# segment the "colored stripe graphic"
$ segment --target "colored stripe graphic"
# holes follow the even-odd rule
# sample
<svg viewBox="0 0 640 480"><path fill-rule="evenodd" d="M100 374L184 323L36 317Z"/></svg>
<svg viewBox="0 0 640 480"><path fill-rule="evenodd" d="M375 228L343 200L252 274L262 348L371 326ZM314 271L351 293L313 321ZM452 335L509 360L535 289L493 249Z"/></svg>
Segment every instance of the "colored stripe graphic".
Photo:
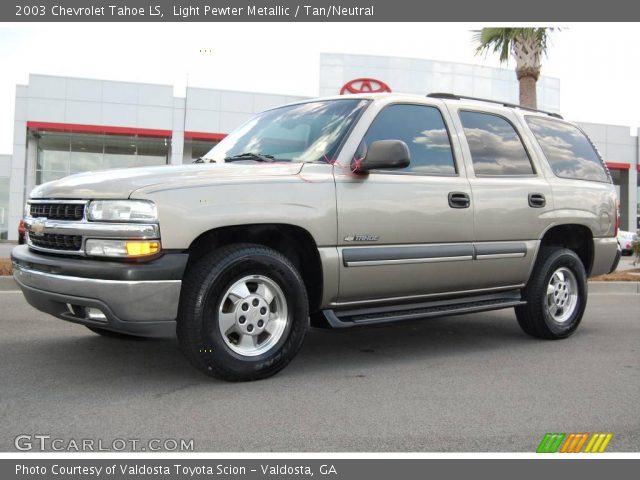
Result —
<svg viewBox="0 0 640 480"><path fill-rule="evenodd" d="M585 453L603 453L614 434L608 433L596 433L592 435L592 436L585 450Z"/></svg>
<svg viewBox="0 0 640 480"><path fill-rule="evenodd" d="M579 453L590 434L586 433L570 433L567 438L560 450L560 453Z"/></svg>
<svg viewBox="0 0 640 480"><path fill-rule="evenodd" d="M591 433L546 433L535 452L540 453L603 453L606 449L613 436L613 433L596 433L592 434ZM586 449L582 450L586 442Z"/></svg>
<svg viewBox="0 0 640 480"><path fill-rule="evenodd" d="M556 453L562 441L566 435L565 433L547 433L543 438L536 451L538 453Z"/></svg>

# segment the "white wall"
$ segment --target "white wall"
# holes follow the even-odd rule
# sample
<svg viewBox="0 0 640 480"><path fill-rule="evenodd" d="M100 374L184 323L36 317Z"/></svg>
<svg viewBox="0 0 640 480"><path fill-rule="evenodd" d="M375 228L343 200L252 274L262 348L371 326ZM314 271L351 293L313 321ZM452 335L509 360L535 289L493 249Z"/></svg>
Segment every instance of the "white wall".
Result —
<svg viewBox="0 0 640 480"><path fill-rule="evenodd" d="M27 101L27 118L32 121L52 122L171 130L173 119L173 87L168 85L156 85L137 83L36 75L30 75L26 93Z"/></svg>
<svg viewBox="0 0 640 480"><path fill-rule="evenodd" d="M8 194L6 199L4 189L0 190L0 231L4 231L5 226L9 230L13 227L8 224L8 217L9 213L8 208ZM3 182L10 177L12 156L8 154L0 154L0 178ZM15 228L17 228L16 224Z"/></svg>
<svg viewBox="0 0 640 480"><path fill-rule="evenodd" d="M224 133L230 132L249 119L255 114L274 107L308 98L303 97L235 91L197 88L188 87L186 95L186 104L187 112L185 120L185 130L193 132Z"/></svg>
<svg viewBox="0 0 640 480"><path fill-rule="evenodd" d="M8 236L8 240L18 240L17 226L23 215L24 208L25 186L25 179L27 168L26 149L26 123L28 116L28 87L23 85L17 85L16 91L13 150L11 164L9 192L9 202L8 223L9 227ZM13 224L17 228L10 228Z"/></svg>
<svg viewBox="0 0 640 480"><path fill-rule="evenodd" d="M422 59L364 55L332 54L321 54L320 63L320 96L337 95L341 87L350 80L362 77L369 77L384 81L394 92L424 95L433 92L445 92L510 102L518 103L518 82L513 70ZM542 76L538 82L538 103L541 109L557 112L560 111L560 79Z"/></svg>

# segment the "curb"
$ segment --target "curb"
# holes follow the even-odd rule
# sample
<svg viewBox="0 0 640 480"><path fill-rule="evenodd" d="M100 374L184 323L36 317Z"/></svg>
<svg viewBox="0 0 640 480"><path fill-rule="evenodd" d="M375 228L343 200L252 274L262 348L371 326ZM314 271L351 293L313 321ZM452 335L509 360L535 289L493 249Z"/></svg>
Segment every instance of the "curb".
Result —
<svg viewBox="0 0 640 480"><path fill-rule="evenodd" d="M640 294L640 282L614 282L599 281L595 282L589 282L589 294Z"/></svg>

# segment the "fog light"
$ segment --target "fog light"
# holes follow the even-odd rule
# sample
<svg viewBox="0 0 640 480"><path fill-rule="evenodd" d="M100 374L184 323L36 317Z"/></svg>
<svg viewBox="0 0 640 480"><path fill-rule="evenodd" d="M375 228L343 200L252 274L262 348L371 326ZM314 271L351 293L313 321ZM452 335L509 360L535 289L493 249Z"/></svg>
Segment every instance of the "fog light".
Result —
<svg viewBox="0 0 640 480"><path fill-rule="evenodd" d="M85 311L86 318L90 320L97 321L106 322L107 319L106 316L100 309L91 307L87 307Z"/></svg>
<svg viewBox="0 0 640 480"><path fill-rule="evenodd" d="M85 319L93 321L103 322L107 322L107 318L104 312L98 308L82 306L78 305L74 305L67 303L66 305L69 313L73 316L77 318Z"/></svg>
<svg viewBox="0 0 640 480"><path fill-rule="evenodd" d="M92 256L114 257L127 258L146 256L155 254L159 252L161 246L158 240L147 241L113 240L91 239L87 239L85 246L85 251L87 255Z"/></svg>

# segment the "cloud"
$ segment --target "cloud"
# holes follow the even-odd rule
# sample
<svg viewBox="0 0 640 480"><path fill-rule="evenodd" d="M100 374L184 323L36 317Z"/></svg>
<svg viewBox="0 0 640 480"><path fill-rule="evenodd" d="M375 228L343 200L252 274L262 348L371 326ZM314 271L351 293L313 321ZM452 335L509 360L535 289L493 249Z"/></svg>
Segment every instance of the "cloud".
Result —
<svg viewBox="0 0 640 480"><path fill-rule="evenodd" d="M472 156L475 173L489 175L520 175L533 173L529 159L519 138L512 130L493 128L494 132L478 128L464 128L465 134Z"/></svg>
<svg viewBox="0 0 640 480"><path fill-rule="evenodd" d="M598 156L589 141L575 126L557 121L552 121L541 118L528 118L528 122L555 174L561 177L600 181L606 181L607 179L604 169Z"/></svg>
<svg viewBox="0 0 640 480"><path fill-rule="evenodd" d="M425 130L420 132L422 136L414 137L413 142L415 144L420 144L424 145L426 149L451 150L450 140L447 131L444 129L437 129Z"/></svg>

